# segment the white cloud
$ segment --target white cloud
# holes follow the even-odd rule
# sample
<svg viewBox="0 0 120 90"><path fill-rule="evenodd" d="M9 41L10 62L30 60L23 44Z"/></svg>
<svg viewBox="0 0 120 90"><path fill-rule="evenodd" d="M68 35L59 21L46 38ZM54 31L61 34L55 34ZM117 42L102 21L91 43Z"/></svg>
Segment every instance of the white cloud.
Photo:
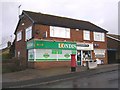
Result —
<svg viewBox="0 0 120 90"><path fill-rule="evenodd" d="M0 14L0 47L1 49L2 39L2 15ZM0 3L0 13L3 13L2 12L2 3Z"/></svg>
<svg viewBox="0 0 120 90"><path fill-rule="evenodd" d="M110 32L111 33L117 33L118 28L117 30L118 24L117 26L118 20L118 10L117 12L118 5L117 5L119 0L1 0L0 3L2 2L2 8L3 12L2 13L3 17L3 21L2 23L4 27L4 31L3 36L9 36L14 33L18 20L18 6L21 5L21 11L23 10L27 10L31 11L44 13L56 15L61 16L63 16L76 19L89 21L95 24L100 26L100 27L104 28Z"/></svg>

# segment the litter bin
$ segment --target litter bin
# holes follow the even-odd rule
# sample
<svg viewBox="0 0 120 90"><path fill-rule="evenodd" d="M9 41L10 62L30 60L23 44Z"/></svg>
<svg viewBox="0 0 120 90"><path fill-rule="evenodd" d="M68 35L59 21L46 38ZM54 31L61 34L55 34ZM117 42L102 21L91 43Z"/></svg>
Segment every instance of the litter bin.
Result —
<svg viewBox="0 0 120 90"><path fill-rule="evenodd" d="M88 64L88 69L93 69L97 67L97 61L95 60L96 61L93 60L91 61L89 61Z"/></svg>

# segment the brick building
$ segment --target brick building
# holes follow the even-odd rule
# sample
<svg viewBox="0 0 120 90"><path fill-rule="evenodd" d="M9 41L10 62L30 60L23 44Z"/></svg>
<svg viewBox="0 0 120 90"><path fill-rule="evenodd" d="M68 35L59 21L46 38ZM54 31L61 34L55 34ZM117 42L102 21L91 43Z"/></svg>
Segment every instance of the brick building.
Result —
<svg viewBox="0 0 120 90"><path fill-rule="evenodd" d="M109 65L111 63L116 63L120 62L120 35L108 34L107 35L107 46L108 50L107 48L108 54L108 61Z"/></svg>
<svg viewBox="0 0 120 90"><path fill-rule="evenodd" d="M87 21L85 21L73 19L51 15L39 13L28 11L23 11L21 15L17 26L14 35L15 33L15 56L19 58L20 57L24 58L27 66L33 68L45 68L63 66L70 66L71 54L76 54L76 58L78 66L79 65L83 65L83 62L87 59L93 59L93 60L97 59L104 60L104 64L106 64L108 63L107 58L107 44L106 35L107 31ZM77 58L77 54L79 54L78 56Z"/></svg>

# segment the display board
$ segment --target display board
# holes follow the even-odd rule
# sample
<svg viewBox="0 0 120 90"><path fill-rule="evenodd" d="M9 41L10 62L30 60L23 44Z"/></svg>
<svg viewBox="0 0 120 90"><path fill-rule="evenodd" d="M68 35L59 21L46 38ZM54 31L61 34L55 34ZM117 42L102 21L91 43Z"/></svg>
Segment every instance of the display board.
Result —
<svg viewBox="0 0 120 90"><path fill-rule="evenodd" d="M29 50L28 51L28 60L31 61L62 61L71 60L71 54L76 54L76 50L66 50L62 49L64 50L58 49L31 49Z"/></svg>
<svg viewBox="0 0 120 90"><path fill-rule="evenodd" d="M27 49L59 49L72 50L76 50L76 43L72 42L63 42L49 41L35 40L30 40L32 41L28 41L27 44Z"/></svg>
<svg viewBox="0 0 120 90"><path fill-rule="evenodd" d="M104 58L105 56L105 49L95 49L94 51L96 59L97 58Z"/></svg>

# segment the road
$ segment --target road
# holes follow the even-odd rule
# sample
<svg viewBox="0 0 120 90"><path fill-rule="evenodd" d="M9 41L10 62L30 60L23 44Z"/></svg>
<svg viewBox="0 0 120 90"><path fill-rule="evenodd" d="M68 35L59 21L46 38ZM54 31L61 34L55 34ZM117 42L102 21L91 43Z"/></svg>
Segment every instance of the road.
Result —
<svg viewBox="0 0 120 90"><path fill-rule="evenodd" d="M103 73L95 74L90 76L86 76L81 78L81 77L74 78L70 78L66 80L66 79L59 81L48 83L47 84L43 83L39 84L40 85L36 84L38 85L29 86L29 88L118 88L118 69L110 71L108 71Z"/></svg>
<svg viewBox="0 0 120 90"><path fill-rule="evenodd" d="M118 86L118 81L119 77L118 78L118 73L120 69L119 68L118 69L119 65L113 65L109 66L103 66L103 67L91 70L84 71L80 72L71 73L60 75L48 77L42 78L36 78L29 80L22 81L16 82L6 82L2 83L3 88L118 88L119 84Z"/></svg>

